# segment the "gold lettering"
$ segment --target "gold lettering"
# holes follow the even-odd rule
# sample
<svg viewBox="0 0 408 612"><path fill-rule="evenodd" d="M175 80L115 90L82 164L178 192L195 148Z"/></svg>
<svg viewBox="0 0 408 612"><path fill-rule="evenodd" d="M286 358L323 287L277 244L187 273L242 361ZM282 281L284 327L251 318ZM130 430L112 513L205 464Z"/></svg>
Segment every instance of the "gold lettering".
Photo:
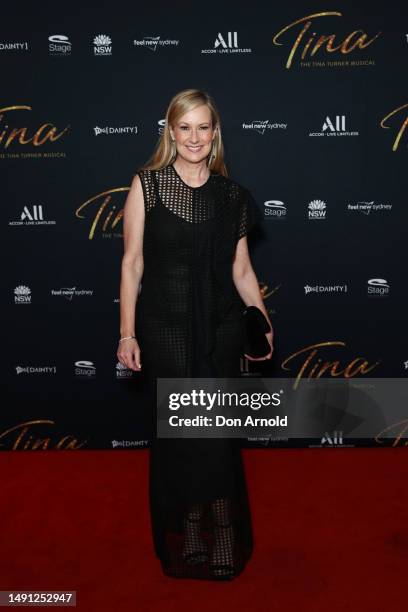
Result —
<svg viewBox="0 0 408 612"><path fill-rule="evenodd" d="M311 367L307 377L309 379L314 378L320 378L325 372L329 371L330 375L334 377L344 374L344 378L351 378L359 373L366 374L375 368L380 362L379 360L370 366L368 361L360 357L356 358L352 361L342 370L337 370L340 366L339 361L325 362L319 367L322 360L320 357L312 366L312 362L318 353L318 349L325 347L342 346L346 346L345 342L337 341L328 341L308 346L294 353L285 359L281 364L282 369L290 371L291 367L285 367L298 356L308 351L310 351L297 373L293 387L294 389L298 388L300 379L301 379L310 365Z"/></svg>
<svg viewBox="0 0 408 612"><path fill-rule="evenodd" d="M367 34L362 31L364 30L355 30L345 39L341 45L341 53L349 53L357 47L363 49L370 45L380 34L382 32L378 32L373 38L369 40L364 44L365 39L367 38ZM363 34L348 48L348 44L351 40L354 35L360 32Z"/></svg>
<svg viewBox="0 0 408 612"><path fill-rule="evenodd" d="M112 201L112 194L118 192L129 191L129 187L123 187L109 190L105 192L96 195L85 202L75 211L76 216L80 218L85 218L83 215L79 214L81 210L91 204L95 203L99 198L103 198L102 202L99 207L91 224L89 235L90 241L94 237L96 228L103 214ZM124 208L118 211L111 224L111 229L114 229L124 215ZM105 231L111 219L116 206L112 205L112 210L108 212L107 216L102 226L102 230Z"/></svg>
<svg viewBox="0 0 408 612"><path fill-rule="evenodd" d="M397 433L397 434L392 445L394 447L398 445L403 435L408 429L408 419L395 423L387 427L383 430L375 437L375 441L379 443L384 443L380 438L382 435L401 425L403 426ZM404 443L404 447L408 445L408 441Z"/></svg>
<svg viewBox="0 0 408 612"><path fill-rule="evenodd" d="M54 142L63 136L69 128L70 126L65 127L62 131L58 132L56 126L50 123L45 123L39 127L32 137L27 137L27 127L13 128L6 138L8 125L2 130L0 137L0 143L2 143L5 138L4 148L7 149L14 140L17 140L19 144L24 145L31 143L35 146L41 146L48 140ZM3 118L3 113L13 110L32 110L31 106L20 105L0 108L0 122Z"/></svg>
<svg viewBox="0 0 408 612"><path fill-rule="evenodd" d="M311 47L310 56L314 56L321 47L326 43L325 48L327 52L332 52L339 51L344 54L350 53L357 48L362 49L370 45L381 34L381 30L370 39L364 31L359 29L354 31L350 34L337 46L333 46L336 38L336 34L324 35L320 36L316 43L312 47L316 34L315 32L306 43L301 54L301 59L304 60ZM290 51L286 65L286 68L290 68L295 54L301 43L306 33L312 24L315 18L331 16L337 16L341 17L342 13L335 11L316 13L299 19L286 26L273 37L273 43L276 45L283 45L277 40L281 35L295 26L304 23L303 28L297 36ZM351 41L357 34L361 34L353 44Z"/></svg>
<svg viewBox="0 0 408 612"><path fill-rule="evenodd" d="M49 449L52 442L51 437L43 438L34 438L31 434L27 436L30 431L31 426L48 425L55 425L54 421L47 419L41 419L24 422L8 429L0 433L0 439L5 439L13 433L17 434L15 438L12 450L36 450L40 449L44 450ZM85 445L87 441L79 442L78 439L71 435L66 435L56 441L53 447L54 449L63 450L69 449L74 450L78 449ZM4 446L1 442L0 446Z"/></svg>
<svg viewBox="0 0 408 612"><path fill-rule="evenodd" d="M401 126L400 130L398 132L392 148L393 151L396 151L399 145L399 143L404 132L407 127L408 123L408 114ZM380 126L385 129L389 129L389 126L385 125L385 121L403 109L408 107L408 103L399 107L392 111L381 120Z"/></svg>

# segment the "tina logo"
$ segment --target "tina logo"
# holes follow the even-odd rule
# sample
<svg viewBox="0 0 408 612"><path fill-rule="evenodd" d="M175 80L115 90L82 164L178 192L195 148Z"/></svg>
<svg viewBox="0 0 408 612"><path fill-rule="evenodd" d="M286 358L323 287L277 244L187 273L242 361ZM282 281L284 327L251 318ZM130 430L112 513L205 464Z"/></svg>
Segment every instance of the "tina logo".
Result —
<svg viewBox="0 0 408 612"><path fill-rule="evenodd" d="M279 31L273 38L273 44L280 46L284 44L279 40L288 30L292 37L292 46L290 50L286 64L287 70L291 67L294 57L300 53L301 62L307 60L316 58L318 61L332 54L347 56L356 50L363 50L374 42L382 32L380 31L370 38L362 29L356 29L339 41L338 34L323 34L319 36L316 30L320 22L320 18L332 16L337 17L342 17L342 12L328 11L309 15L301 18L289 24ZM351 65L358 65L358 62L350 62ZM315 31L310 32L311 25Z"/></svg>
<svg viewBox="0 0 408 612"><path fill-rule="evenodd" d="M392 151L396 151L398 149L401 140L408 125L408 102L390 112L381 120L380 124L381 128L386 129L390 129L389 120L395 124L395 128L393 124L394 134L396 130L398 130L395 137L392 147Z"/></svg>

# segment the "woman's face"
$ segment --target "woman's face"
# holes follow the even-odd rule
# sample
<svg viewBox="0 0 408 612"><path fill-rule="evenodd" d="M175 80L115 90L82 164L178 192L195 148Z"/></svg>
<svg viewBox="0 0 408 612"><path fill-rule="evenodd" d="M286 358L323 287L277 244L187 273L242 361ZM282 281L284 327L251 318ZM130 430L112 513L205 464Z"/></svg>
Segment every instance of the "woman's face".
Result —
<svg viewBox="0 0 408 612"><path fill-rule="evenodd" d="M202 105L184 114L176 123L170 131L172 137L175 141L178 156L179 155L187 161L194 162L205 160L211 151L212 141L215 135L215 129L213 129L211 121L211 112L207 105Z"/></svg>

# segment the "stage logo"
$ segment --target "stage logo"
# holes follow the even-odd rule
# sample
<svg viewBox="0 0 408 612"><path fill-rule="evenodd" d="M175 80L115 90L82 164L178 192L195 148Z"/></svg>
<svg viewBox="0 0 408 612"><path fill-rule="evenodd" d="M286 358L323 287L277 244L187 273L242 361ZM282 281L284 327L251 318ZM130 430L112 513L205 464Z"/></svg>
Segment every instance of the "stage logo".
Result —
<svg viewBox="0 0 408 612"><path fill-rule="evenodd" d="M287 207L282 201L278 200L270 200L264 202L264 215L265 219L272 220L285 220L287 216Z"/></svg>
<svg viewBox="0 0 408 612"><path fill-rule="evenodd" d="M387 280L379 278L374 278L367 281L367 293L369 297L377 297L381 298L388 297L390 292L390 286L387 281Z"/></svg>
<svg viewBox="0 0 408 612"><path fill-rule="evenodd" d="M48 37L49 44L48 47L50 56L62 56L62 57L71 55L72 44L69 40L68 36L60 34L55 34Z"/></svg>
<svg viewBox="0 0 408 612"><path fill-rule="evenodd" d="M74 367L75 367L74 372L74 376L82 379L88 379L88 380L96 378L96 368L92 361L86 360L79 360L75 362Z"/></svg>

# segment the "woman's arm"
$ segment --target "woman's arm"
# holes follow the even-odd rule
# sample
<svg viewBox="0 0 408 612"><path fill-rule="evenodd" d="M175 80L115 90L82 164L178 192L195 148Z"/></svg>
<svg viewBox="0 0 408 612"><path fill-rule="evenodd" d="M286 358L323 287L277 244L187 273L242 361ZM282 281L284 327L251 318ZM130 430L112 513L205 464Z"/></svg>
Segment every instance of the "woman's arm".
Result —
<svg viewBox="0 0 408 612"><path fill-rule="evenodd" d="M135 175L125 203L123 220L124 236L124 252L121 267L120 296L120 337L135 336L135 317L137 298L144 267L143 256L143 240L145 213L142 187L139 175ZM136 370L140 370L140 352L137 341L133 340L120 341L118 351L118 359L127 367Z"/></svg>
<svg viewBox="0 0 408 612"><path fill-rule="evenodd" d="M239 294L246 306L255 306L259 308L265 316L272 328L272 325L265 307L259 284L251 263L246 236L242 236L238 241L233 262L232 273L234 284ZM266 334L271 347L271 351L269 355L261 359L265 359L270 358L273 349L272 346L273 331ZM251 358L253 361L258 359Z"/></svg>
<svg viewBox="0 0 408 612"><path fill-rule="evenodd" d="M243 236L237 244L232 270L233 280L238 292L246 306L254 305L260 309L269 321L269 318L265 308L261 292L260 291L259 284L251 263L246 236Z"/></svg>

